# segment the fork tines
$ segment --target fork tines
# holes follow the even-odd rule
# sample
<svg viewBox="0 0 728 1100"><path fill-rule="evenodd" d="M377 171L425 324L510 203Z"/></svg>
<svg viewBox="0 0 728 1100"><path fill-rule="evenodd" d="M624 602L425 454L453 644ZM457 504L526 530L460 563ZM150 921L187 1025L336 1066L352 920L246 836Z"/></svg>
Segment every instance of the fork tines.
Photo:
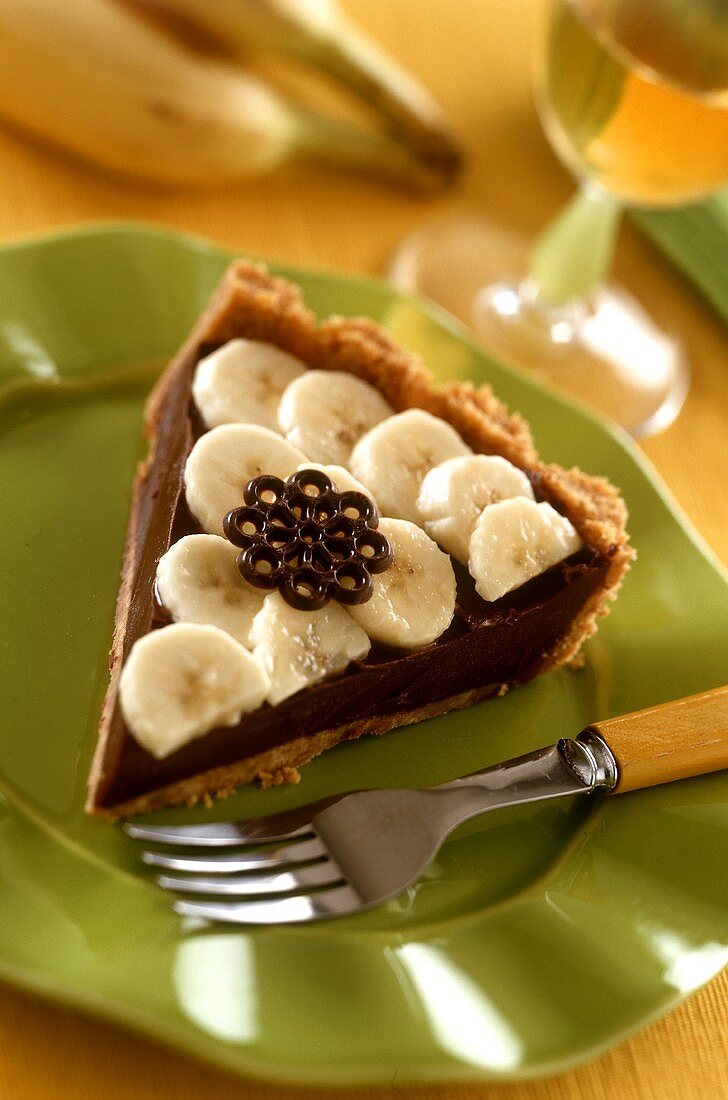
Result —
<svg viewBox="0 0 728 1100"><path fill-rule="evenodd" d="M348 883L321 839L310 824L288 832L270 827L265 836L246 830L246 823L223 822L194 826L149 826L125 824L125 831L135 839L173 847L173 851L144 850L141 857L146 865L176 874L161 873L155 878L159 887L177 894L208 895L210 900L176 900L174 910L183 916L241 924L297 922L348 911L360 903L359 896Z"/></svg>
<svg viewBox="0 0 728 1100"><path fill-rule="evenodd" d="M298 827L291 827L292 814L276 814L264 819L234 822L211 822L198 825L164 826L150 826L129 822L124 824L124 831L131 837L137 840L161 844L189 847L219 847L251 845L277 841L287 841L299 836L310 835L312 830L307 821Z"/></svg>

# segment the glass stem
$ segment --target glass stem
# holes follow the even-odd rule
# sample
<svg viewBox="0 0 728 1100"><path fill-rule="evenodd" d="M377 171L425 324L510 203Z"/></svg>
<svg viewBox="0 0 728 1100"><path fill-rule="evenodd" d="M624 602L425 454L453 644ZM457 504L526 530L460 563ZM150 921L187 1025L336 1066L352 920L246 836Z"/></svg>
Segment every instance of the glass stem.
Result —
<svg viewBox="0 0 728 1100"><path fill-rule="evenodd" d="M582 186L570 203L548 226L533 247L530 258L530 279L537 289L538 297L548 305L557 306L585 296L604 280L611 266L617 229L622 210L617 200L601 189Z"/></svg>

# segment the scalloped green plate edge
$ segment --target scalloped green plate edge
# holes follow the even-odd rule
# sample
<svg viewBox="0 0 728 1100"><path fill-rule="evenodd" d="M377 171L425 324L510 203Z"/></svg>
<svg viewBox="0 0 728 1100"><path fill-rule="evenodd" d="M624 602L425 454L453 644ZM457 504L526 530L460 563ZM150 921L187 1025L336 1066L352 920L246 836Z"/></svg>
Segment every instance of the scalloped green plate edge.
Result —
<svg viewBox="0 0 728 1100"><path fill-rule="evenodd" d="M0 786L6 798L0 812L0 972L7 980L120 1022L228 1069L286 1083L344 1085L504 1079L558 1072L606 1049L666 1011L718 972L728 955L727 787L722 774L599 803L501 813L455 835L420 888L375 914L317 927L243 932L180 926L162 895L139 873L137 853L115 829L88 821L78 812L103 673L142 397L139 377L122 378L95 396L53 392L55 369L82 384L99 370L171 352L198 313L231 253L211 244L146 225L92 226L0 249L0 386L31 374L39 393L18 395L0 411L0 502L6 522L0 561L0 636L6 640L0 676ZM610 617L588 646L585 671L551 675L496 702L326 755L307 769L300 788L243 792L214 813L261 813L359 783L433 782L545 742L592 719L716 685L726 677L726 578L635 447L585 412L491 360L441 313L372 281L275 266L301 283L317 312L369 313L425 358L438 376L490 380L501 397L526 415L544 457L609 475L626 493L639 558Z"/></svg>

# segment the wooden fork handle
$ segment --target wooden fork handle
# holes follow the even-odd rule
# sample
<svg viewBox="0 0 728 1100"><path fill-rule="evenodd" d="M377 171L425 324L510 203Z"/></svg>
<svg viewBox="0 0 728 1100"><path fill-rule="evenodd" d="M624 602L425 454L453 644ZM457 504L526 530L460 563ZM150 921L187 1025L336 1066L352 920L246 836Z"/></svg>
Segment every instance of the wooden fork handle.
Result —
<svg viewBox="0 0 728 1100"><path fill-rule="evenodd" d="M709 691L593 724L586 728L597 733L610 747L618 764L618 781L611 793L619 793L728 768L728 685Z"/></svg>

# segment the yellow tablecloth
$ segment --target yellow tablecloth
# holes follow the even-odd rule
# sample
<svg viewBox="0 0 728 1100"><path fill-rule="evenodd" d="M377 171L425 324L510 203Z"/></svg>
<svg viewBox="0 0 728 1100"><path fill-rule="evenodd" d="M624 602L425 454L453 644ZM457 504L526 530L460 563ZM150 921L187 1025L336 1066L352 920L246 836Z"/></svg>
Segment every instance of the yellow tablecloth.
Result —
<svg viewBox="0 0 728 1100"><path fill-rule="evenodd" d="M547 147L531 104L528 75L528 41L533 13L532 0L344 0L348 11L431 87L457 123L471 157L467 174L458 192L426 202L366 180L298 164L251 183L199 194L165 192L111 180L0 126L0 235L7 240L87 220L134 218L164 223L216 239L245 252L338 270L378 274L399 239L426 219L465 208L479 210L527 233L534 233L567 197L573 185ZM4 987L0 991L0 1100L137 1100L276 1097L310 1098L321 1093L275 1089L226 1077L148 1042ZM725 454L728 431L728 334L685 282L636 233L623 232L616 274L685 338L695 374L687 405L677 424L644 448L711 547L728 560L728 477ZM395 1078L389 1088L355 1093L363 1100L404 1095L422 1100L675 1100L717 1100L728 1096L728 973L670 1015L591 1064L554 1079L508 1086L401 1089Z"/></svg>

